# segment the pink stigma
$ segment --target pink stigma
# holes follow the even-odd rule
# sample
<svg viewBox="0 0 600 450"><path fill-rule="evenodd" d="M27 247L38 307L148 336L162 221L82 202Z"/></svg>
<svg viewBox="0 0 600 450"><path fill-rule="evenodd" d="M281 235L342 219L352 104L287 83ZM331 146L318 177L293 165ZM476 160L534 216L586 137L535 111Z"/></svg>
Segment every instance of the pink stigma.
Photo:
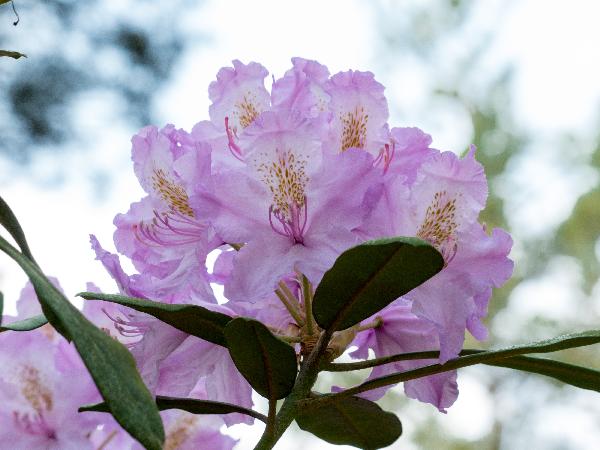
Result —
<svg viewBox="0 0 600 450"><path fill-rule="evenodd" d="M228 146L233 156L237 158L238 160L243 161L242 152L239 146L235 143L234 138L234 133L229 126L229 118L225 116L225 127L228 139Z"/></svg>
<svg viewBox="0 0 600 450"><path fill-rule="evenodd" d="M390 147L390 144L385 144L383 148L380 150L379 154L373 163L374 168L380 164L383 164L383 174L387 173L387 171L395 154L395 144L393 141Z"/></svg>

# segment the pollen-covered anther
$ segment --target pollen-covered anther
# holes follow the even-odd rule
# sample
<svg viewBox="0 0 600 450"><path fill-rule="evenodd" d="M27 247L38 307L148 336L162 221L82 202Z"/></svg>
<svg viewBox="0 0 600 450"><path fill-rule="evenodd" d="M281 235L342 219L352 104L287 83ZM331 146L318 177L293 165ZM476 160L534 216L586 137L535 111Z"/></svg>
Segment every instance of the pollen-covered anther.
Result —
<svg viewBox="0 0 600 450"><path fill-rule="evenodd" d="M354 110L340 115L340 120L342 124L341 151L342 152L350 148L364 148L366 141L367 127L369 116L365 112L363 107L357 106Z"/></svg>
<svg viewBox="0 0 600 450"><path fill-rule="evenodd" d="M185 216L194 217L194 213L189 204L189 198L187 193L183 187L172 181L162 169L154 169L152 177L152 185L155 190L169 206L170 209Z"/></svg>
<svg viewBox="0 0 600 450"><path fill-rule="evenodd" d="M449 198L445 190L436 193L432 202L428 207L426 211L425 218L417 233L417 237L427 241L433 245L437 250L441 252L447 265L454 256L456 252L456 232L458 225L456 218L456 198Z"/></svg>
<svg viewBox="0 0 600 450"><path fill-rule="evenodd" d="M188 416L179 419L169 431L168 429L164 447L164 450L175 450L180 448L189 438L192 434L197 423L197 418Z"/></svg>
<svg viewBox="0 0 600 450"><path fill-rule="evenodd" d="M260 113L260 112L256 106L255 100L255 96L249 91L243 96L242 100L235 104L233 114L239 124L243 128L248 127L256 118Z"/></svg>
<svg viewBox="0 0 600 450"><path fill-rule="evenodd" d="M53 407L53 400L51 391L43 384L38 369L30 366L24 366L21 370L20 374L21 386L21 393L33 409L40 415L43 411L51 411Z"/></svg>

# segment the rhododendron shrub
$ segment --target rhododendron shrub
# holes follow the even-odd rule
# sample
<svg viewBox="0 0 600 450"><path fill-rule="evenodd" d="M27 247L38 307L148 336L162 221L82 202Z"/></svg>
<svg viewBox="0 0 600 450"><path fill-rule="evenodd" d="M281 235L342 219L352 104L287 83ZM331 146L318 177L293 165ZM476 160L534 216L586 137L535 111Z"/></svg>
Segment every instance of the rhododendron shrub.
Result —
<svg viewBox="0 0 600 450"><path fill-rule="evenodd" d="M104 293L91 284L79 295L87 300L82 311L75 309L36 264L17 219L3 200L0 204L0 220L20 249L1 238L1 249L21 265L31 280L18 304L18 318L3 317L0 339L0 438L12 448L66 448L231 449L236 442L220 432L220 426L261 421L266 425L256 449L271 449L292 422L330 443L377 449L391 445L402 433L400 420L373 402L401 382L406 395L445 412L458 398L457 368L483 363L546 375L581 388L600 391L600 374L596 371L523 354L547 352L600 342L600 331L590 331L503 350L487 351L463 349L466 331L480 341L488 337L484 321L493 289L501 286L512 274L511 238L503 229L491 229L477 220L488 194L486 177L473 145L461 155L431 148L432 138L417 128L390 127L384 88L371 73L349 70L333 75L318 62L294 57L291 69L266 89L267 70L257 62L222 68L209 88L209 118L187 131L172 126L143 128L132 140L133 168L146 195L114 218L116 254L106 250L93 234L90 242L96 257L115 281L115 292ZM330 393L312 391L319 373L356 370L374 368L362 384L346 389L334 387ZM252 391L268 399L268 411L253 410ZM136 273L129 274L121 267L120 257L130 258ZM334 362L344 352L356 362ZM209 271L206 264L209 253L217 258ZM221 285L224 296L216 297L213 285Z"/></svg>

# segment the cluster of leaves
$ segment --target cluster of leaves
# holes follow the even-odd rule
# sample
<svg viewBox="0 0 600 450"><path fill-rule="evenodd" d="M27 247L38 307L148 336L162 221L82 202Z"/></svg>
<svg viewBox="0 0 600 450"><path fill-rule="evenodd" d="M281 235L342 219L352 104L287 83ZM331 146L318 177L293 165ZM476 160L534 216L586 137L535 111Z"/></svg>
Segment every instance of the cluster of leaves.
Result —
<svg viewBox="0 0 600 450"><path fill-rule="evenodd" d="M50 283L34 259L18 221L6 203L0 199L0 221L18 245L19 250L0 236L0 249L17 262L27 274L35 288L44 314L0 328L0 330L27 331L49 322L58 332L75 345L104 399L104 403L82 407L80 411L103 411L111 413L127 431L148 449L161 449L164 433L158 410L177 408L197 414L244 413L266 423L265 431L256 449L271 449L294 419L301 428L331 443L371 449L385 447L393 443L402 433L401 422L397 417L358 395L372 389L475 364L487 364L545 375L580 388L600 392L600 372L583 367L525 355L531 353L544 353L600 343L600 331L591 331L494 351L464 350L459 357L444 364L432 364L421 368L380 377L341 392L324 394L311 391L320 371L336 372L357 370L401 360L436 358L436 351L403 354L353 363L331 363L326 352L334 333L351 328L442 270L443 258L433 247L419 239L401 237L368 242L344 252L325 275L315 292L312 305L314 319L322 330L315 346L299 363L294 348L274 335L266 326L255 320L241 317L235 318L194 305L167 304L144 299L87 292L79 294L85 299L114 302L151 315L180 330L228 349L236 367L257 393L269 400L268 415L230 404L185 398L153 397L144 385L131 356L123 346L95 327ZM277 399L284 402L277 411Z"/></svg>

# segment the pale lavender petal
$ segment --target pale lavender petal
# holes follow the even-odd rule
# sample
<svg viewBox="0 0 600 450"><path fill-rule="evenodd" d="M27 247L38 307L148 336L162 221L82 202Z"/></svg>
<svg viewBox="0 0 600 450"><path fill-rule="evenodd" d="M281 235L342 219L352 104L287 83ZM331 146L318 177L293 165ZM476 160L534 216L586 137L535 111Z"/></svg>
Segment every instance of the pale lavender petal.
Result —
<svg viewBox="0 0 600 450"><path fill-rule="evenodd" d="M410 311L410 304L405 301L399 301L386 308L376 315L382 320L382 325L374 329L361 333L354 343L359 348L350 355L354 357L366 358L368 354L367 350L371 348L377 357L387 356L402 353L434 350L438 349L440 344L436 328L430 321L419 318ZM404 382L404 388L407 396L434 405L442 412L454 403L458 395L456 380L456 370ZM394 373L402 372L435 363L435 360L418 360L414 361L402 361L375 367L368 377L372 379ZM364 397L373 400L381 398L392 386L387 386L363 393Z"/></svg>
<svg viewBox="0 0 600 450"><path fill-rule="evenodd" d="M241 375L231 360L227 349L193 337L188 337L161 365L157 393L162 395L181 396L188 396L201 379L206 387L206 394L204 398L231 403L246 407L252 408L251 387ZM239 414L231 414L222 416L228 425L236 423L252 423L252 418Z"/></svg>
<svg viewBox="0 0 600 450"><path fill-rule="evenodd" d="M304 117L314 117L321 113L327 109L330 97L325 91L325 85L329 77L329 73L328 68L315 61L299 58L292 58L293 68L287 71L283 78L276 80L273 85L271 95L273 108L278 108L299 111Z"/></svg>
<svg viewBox="0 0 600 450"><path fill-rule="evenodd" d="M371 72L350 71L334 74L326 85L326 91L331 97L329 105L332 116L330 146L332 152L342 152L350 148L359 148L367 151L377 156L382 148L389 140L386 122L389 114L383 86L375 80Z"/></svg>
<svg viewBox="0 0 600 450"><path fill-rule="evenodd" d="M209 108L209 115L214 125L220 129L224 127L225 116L229 118L230 126L234 132L241 133L260 113L268 108L270 104L270 96L264 85L264 78L268 75L268 71L260 64L253 62L246 65L237 60L233 60L233 67L225 67L219 70L216 80L209 85L209 97L212 102Z"/></svg>
<svg viewBox="0 0 600 450"><path fill-rule="evenodd" d="M389 171L401 174L405 177L407 185L412 185L416 178L418 168L429 158L437 152L429 148L432 141L431 136L416 128L393 128L390 132L394 148L393 158L390 164Z"/></svg>

